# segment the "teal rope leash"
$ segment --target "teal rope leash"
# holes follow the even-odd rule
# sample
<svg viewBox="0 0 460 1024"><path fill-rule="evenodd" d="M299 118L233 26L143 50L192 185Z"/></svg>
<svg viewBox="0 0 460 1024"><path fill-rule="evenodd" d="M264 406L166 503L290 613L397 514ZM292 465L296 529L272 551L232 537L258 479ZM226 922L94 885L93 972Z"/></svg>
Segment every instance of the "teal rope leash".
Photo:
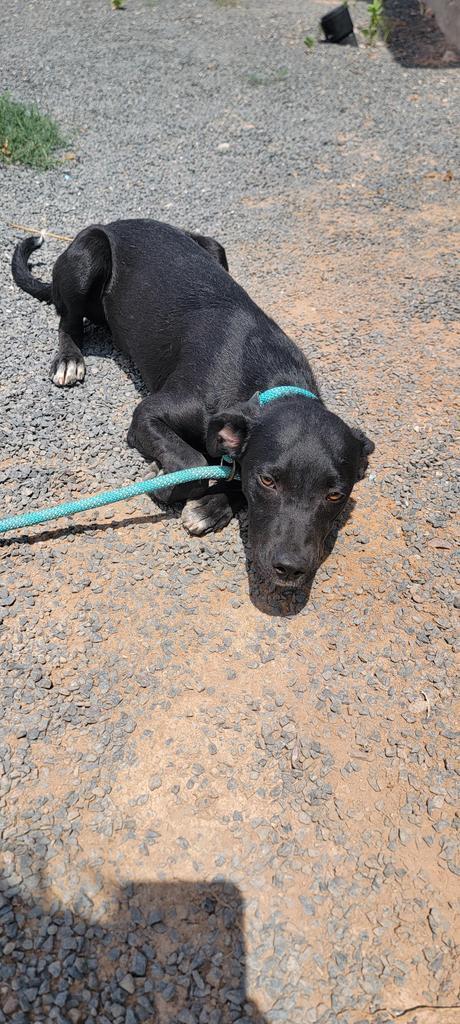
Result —
<svg viewBox="0 0 460 1024"><path fill-rule="evenodd" d="M235 478L235 463L230 466L214 466L198 467L182 470L152 479L143 481L114 490L102 492L94 496L71 502L66 502L41 511L39 510L17 516L8 517L0 521L0 534L29 527L131 498L141 494L152 493L173 486L205 480L231 480ZM285 385L272 388L258 394L259 403L262 407L273 400L291 395L299 395L316 400L317 396L307 389L291 385ZM233 462L229 457L224 456L224 462Z"/></svg>
<svg viewBox="0 0 460 1024"><path fill-rule="evenodd" d="M34 511L0 520L0 533L21 529L114 503L147 493L153 493L172 486L204 480L225 480L233 477L234 469L226 466L205 466L186 469L129 485L119 489L102 492L93 496L70 502L66 502L40 511Z"/></svg>
<svg viewBox="0 0 460 1024"><path fill-rule="evenodd" d="M271 388L263 392L258 394L259 404L263 406L276 399L293 395L300 395L308 398L317 399L317 395L306 389L292 385L284 385Z"/></svg>

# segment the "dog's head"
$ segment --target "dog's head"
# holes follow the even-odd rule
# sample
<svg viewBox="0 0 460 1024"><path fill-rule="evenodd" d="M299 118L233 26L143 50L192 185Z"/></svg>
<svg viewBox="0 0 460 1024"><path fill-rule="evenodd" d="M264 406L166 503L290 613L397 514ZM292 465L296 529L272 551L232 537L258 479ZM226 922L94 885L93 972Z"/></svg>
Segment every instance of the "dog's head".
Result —
<svg viewBox="0 0 460 1024"><path fill-rule="evenodd" d="M256 397L231 410L214 415L208 424L207 447L213 457L228 455L240 463L242 488L248 504L249 538L254 560L265 577L283 587L297 587L313 576L324 558L326 538L350 495L355 483L365 475L369 456L375 445L358 429L351 428L318 400L295 396L280 398L261 408Z"/></svg>

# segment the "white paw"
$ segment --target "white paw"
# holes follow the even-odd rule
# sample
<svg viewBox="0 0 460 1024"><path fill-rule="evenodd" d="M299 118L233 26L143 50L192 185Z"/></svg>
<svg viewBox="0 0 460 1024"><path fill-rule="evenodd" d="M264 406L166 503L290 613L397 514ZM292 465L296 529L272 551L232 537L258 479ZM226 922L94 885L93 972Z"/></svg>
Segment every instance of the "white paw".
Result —
<svg viewBox="0 0 460 1024"><path fill-rule="evenodd" d="M52 380L54 384L60 387L69 386L82 381L85 376L85 364L83 359L60 359L52 370Z"/></svg>
<svg viewBox="0 0 460 1024"><path fill-rule="evenodd" d="M231 507L225 495L218 495L211 497L205 497L187 502L182 512L181 518L182 524L189 533L196 536L201 536L212 531L216 532L224 528L231 520L233 515Z"/></svg>

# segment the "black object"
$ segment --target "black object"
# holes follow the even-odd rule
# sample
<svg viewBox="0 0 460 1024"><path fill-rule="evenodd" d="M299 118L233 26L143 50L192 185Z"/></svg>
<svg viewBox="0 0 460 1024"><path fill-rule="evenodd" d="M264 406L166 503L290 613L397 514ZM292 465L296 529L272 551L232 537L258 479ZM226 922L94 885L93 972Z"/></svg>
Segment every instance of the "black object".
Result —
<svg viewBox="0 0 460 1024"><path fill-rule="evenodd" d="M321 25L327 41L335 43L342 43L348 36L353 35L354 28L348 7L344 3L321 18Z"/></svg>

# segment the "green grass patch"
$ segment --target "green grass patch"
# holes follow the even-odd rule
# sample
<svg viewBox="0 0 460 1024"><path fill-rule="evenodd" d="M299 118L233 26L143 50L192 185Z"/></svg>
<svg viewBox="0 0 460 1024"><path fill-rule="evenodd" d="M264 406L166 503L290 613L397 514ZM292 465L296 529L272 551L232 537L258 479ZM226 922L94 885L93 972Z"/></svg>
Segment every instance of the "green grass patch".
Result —
<svg viewBox="0 0 460 1024"><path fill-rule="evenodd" d="M390 25L385 15L384 6L384 0L373 0L368 5L367 10L370 17L369 25L361 30L366 38L369 45L373 45L379 36L387 43L390 35Z"/></svg>
<svg viewBox="0 0 460 1024"><path fill-rule="evenodd" d="M48 115L42 115L34 105L28 106L13 100L8 93L0 94L0 161L7 164L22 164L42 170L48 169L56 164L55 150L66 146L66 141L56 123Z"/></svg>
<svg viewBox="0 0 460 1024"><path fill-rule="evenodd" d="M269 85L285 81L288 76L288 67L281 67L271 72L261 72L256 70L247 74L247 80L251 86L258 86Z"/></svg>

